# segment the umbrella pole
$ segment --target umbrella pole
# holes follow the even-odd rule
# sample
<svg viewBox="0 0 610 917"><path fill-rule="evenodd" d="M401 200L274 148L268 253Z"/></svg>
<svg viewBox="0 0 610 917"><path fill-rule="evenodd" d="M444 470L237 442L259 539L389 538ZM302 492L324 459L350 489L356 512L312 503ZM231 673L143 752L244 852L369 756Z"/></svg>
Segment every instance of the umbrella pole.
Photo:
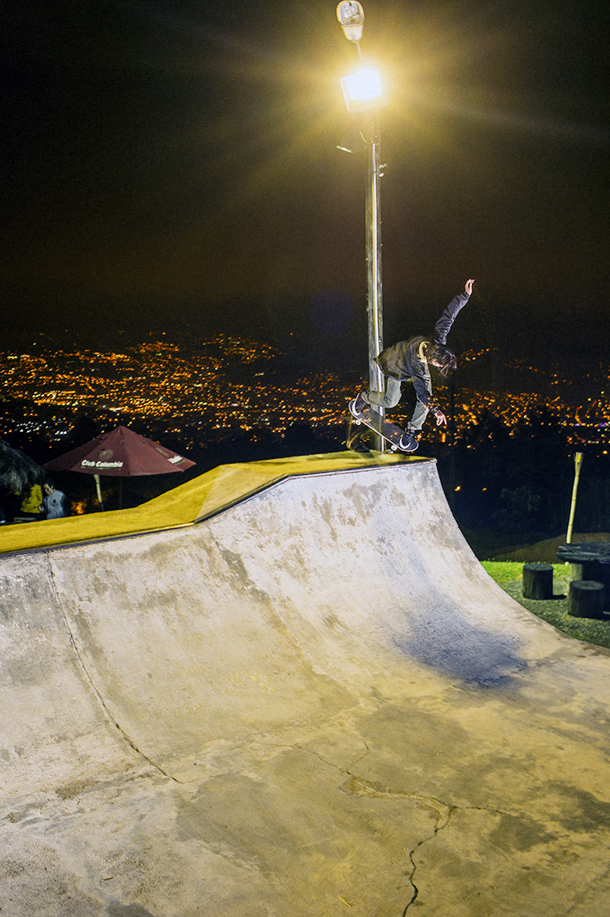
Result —
<svg viewBox="0 0 610 917"><path fill-rule="evenodd" d="M102 499L100 481L100 477L98 474L94 474L94 478L96 486L98 500L102 511L104 511L104 508Z"/></svg>

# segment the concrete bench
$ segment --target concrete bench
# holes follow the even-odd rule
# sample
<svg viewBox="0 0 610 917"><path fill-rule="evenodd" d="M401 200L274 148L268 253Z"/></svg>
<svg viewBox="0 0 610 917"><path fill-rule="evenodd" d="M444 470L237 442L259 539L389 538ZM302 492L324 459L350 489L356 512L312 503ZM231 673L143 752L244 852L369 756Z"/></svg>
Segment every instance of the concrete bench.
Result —
<svg viewBox="0 0 610 917"><path fill-rule="evenodd" d="M580 580L601 582L605 587L607 599L610 594L610 542L586 542L582 543L566 544L559 546L556 553L558 561L570 563L570 577L572 581Z"/></svg>
<svg viewBox="0 0 610 917"><path fill-rule="evenodd" d="M572 580L569 585L568 606L568 614L573 616L600 619L604 617L605 597L605 588L602 583L589 580Z"/></svg>
<svg viewBox="0 0 610 917"><path fill-rule="evenodd" d="M553 568L551 564L541 563L528 563L523 565L523 597L538 600L547 600L553 598Z"/></svg>

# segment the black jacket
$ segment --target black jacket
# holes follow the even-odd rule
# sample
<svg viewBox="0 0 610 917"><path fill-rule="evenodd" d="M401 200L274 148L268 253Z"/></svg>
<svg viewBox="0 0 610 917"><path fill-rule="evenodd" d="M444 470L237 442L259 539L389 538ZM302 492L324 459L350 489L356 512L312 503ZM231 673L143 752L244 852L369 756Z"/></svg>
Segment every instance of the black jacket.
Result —
<svg viewBox="0 0 610 917"><path fill-rule="evenodd" d="M445 345L448 334L457 315L469 300L470 296L465 291L458 294L445 309L436 323L432 336L416 336L405 341L401 341L382 351L376 358L376 362L384 374L402 381L409 379L413 382L417 397L428 407L432 407L432 397L426 384L430 378L427 362L420 360L418 353L419 348L422 342L432 340L436 343Z"/></svg>

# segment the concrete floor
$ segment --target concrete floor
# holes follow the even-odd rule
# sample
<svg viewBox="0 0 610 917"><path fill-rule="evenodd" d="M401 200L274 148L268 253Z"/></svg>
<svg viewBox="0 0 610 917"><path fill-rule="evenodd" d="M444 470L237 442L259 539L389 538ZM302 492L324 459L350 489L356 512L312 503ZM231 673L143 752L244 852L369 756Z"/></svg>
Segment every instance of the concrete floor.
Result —
<svg viewBox="0 0 610 917"><path fill-rule="evenodd" d="M450 515L433 460L353 467L339 457L284 479L191 527L0 558L0 783L0 912L3 917L263 917L447 915L454 917L598 917L610 912L610 739L610 659L606 651L572 640L536 618L498 589L475 559Z"/></svg>

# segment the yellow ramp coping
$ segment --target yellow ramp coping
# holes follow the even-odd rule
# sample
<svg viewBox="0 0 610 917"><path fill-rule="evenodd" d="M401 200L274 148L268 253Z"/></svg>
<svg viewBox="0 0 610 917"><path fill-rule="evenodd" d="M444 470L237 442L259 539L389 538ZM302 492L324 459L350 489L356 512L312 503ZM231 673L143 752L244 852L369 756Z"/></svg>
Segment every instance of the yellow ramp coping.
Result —
<svg viewBox="0 0 610 917"><path fill-rule="evenodd" d="M378 452L367 454L344 452L266 460L258 462L222 465L135 508L95 513L52 520L3 526L0 531L0 554L18 552L53 546L84 542L178 527L193 524L289 476L320 473L329 473L381 465L401 464L434 460Z"/></svg>

